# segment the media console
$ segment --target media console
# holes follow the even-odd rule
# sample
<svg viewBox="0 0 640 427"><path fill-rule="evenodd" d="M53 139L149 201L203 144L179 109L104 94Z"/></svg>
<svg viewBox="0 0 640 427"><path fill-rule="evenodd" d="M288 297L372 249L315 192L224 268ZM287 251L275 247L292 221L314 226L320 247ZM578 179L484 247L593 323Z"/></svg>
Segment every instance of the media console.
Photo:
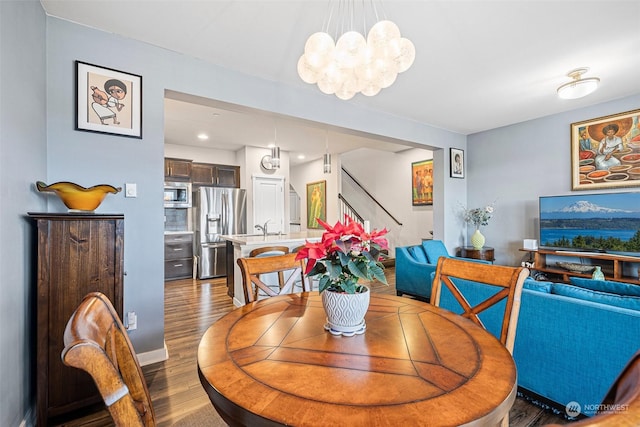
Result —
<svg viewBox="0 0 640 427"><path fill-rule="evenodd" d="M547 256L562 257L558 259L569 262L576 258L581 259L588 259L590 262L583 264L599 265L605 275L605 279L610 280L640 285L640 280L638 276L640 268L640 257L628 256L594 252L586 252L562 250L540 249L534 250L521 248L520 251L527 252L533 256L534 264L533 270L545 272L561 276L564 282L568 282L571 276L590 278L592 273L582 273L574 271L570 271L557 266L548 264ZM625 268L627 264L635 263L639 266L629 273L629 268Z"/></svg>

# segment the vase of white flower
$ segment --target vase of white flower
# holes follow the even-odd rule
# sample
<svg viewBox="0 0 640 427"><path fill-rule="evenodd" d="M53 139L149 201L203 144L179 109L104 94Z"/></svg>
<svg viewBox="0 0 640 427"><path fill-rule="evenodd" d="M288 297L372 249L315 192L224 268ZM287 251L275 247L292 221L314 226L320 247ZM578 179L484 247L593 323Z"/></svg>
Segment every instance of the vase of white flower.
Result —
<svg viewBox="0 0 640 427"><path fill-rule="evenodd" d="M488 225L489 220L492 216L494 211L493 205L488 205L483 208L464 209L463 217L465 222L475 225L475 231L470 239L471 245L476 249L480 249L484 246L485 238L480 231L480 226L484 225Z"/></svg>

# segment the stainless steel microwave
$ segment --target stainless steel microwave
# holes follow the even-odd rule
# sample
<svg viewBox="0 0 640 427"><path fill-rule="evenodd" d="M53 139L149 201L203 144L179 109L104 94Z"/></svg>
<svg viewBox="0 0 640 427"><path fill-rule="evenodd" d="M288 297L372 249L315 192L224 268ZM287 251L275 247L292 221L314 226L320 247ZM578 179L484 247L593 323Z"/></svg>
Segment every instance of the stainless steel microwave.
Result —
<svg viewBox="0 0 640 427"><path fill-rule="evenodd" d="M165 182L164 189L164 207L169 208L188 208L192 207L192 196L191 192L192 190L191 183L183 182Z"/></svg>

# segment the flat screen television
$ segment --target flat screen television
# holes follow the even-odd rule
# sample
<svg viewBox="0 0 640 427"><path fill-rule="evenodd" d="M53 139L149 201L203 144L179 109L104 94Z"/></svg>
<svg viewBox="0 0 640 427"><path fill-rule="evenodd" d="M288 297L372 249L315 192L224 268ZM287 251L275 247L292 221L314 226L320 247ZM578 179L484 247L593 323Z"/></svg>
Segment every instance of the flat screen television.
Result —
<svg viewBox="0 0 640 427"><path fill-rule="evenodd" d="M540 248L573 251L600 252L636 256L640 256L640 192L585 194L561 196L544 196L539 198L539 228L540 232L539 241Z"/></svg>

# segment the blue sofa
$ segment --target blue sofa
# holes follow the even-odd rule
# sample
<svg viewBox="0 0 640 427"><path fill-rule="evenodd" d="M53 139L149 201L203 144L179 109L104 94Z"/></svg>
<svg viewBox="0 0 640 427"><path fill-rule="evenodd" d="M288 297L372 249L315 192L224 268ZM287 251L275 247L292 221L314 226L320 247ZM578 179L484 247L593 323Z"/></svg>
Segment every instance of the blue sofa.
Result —
<svg viewBox="0 0 640 427"><path fill-rule="evenodd" d="M571 284L542 282L529 278L525 281L522 297L513 356L518 370L518 384L521 392L528 397L550 406L564 415L567 403L577 402L583 415L593 416L609 388L630 358L640 347L640 286L625 283L576 278L571 278ZM486 286L458 279L456 283L473 305L488 296ZM499 308L493 312L486 312L480 316L488 330L497 337L501 319ZM444 288L439 305L459 314L462 310L449 292Z"/></svg>
<svg viewBox="0 0 640 427"><path fill-rule="evenodd" d="M396 292L398 296L409 295L421 300L429 301L431 294L432 275L435 271L438 259L442 256L448 257L450 256L443 242L439 240L427 240L419 245L396 247L395 256ZM485 263L489 261L474 260L466 258L460 258L471 261Z"/></svg>

